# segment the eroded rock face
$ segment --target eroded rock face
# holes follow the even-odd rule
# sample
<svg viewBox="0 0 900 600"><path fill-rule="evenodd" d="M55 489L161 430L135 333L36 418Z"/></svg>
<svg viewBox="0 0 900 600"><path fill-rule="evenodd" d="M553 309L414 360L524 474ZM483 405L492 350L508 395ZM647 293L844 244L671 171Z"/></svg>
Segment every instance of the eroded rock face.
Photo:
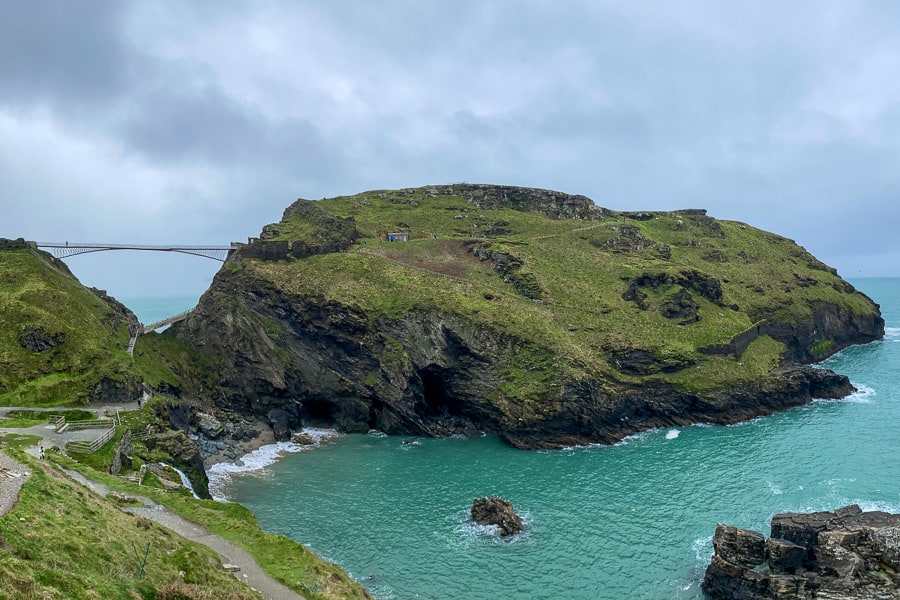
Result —
<svg viewBox="0 0 900 600"><path fill-rule="evenodd" d="M788 513L776 515L772 518L771 537L767 540L759 533L726 525L718 525L713 541L715 552L702 584L704 591L713 599L744 600L810 600L818 598L857 600L883 600L900 599L900 515L877 511L863 512L856 504L833 511L804 514Z"/></svg>
<svg viewBox="0 0 900 600"><path fill-rule="evenodd" d="M474 522L480 525L489 525L498 526L501 536L515 535L523 530L523 523L521 519L515 512L510 502L497 496L475 498L470 513Z"/></svg>
<svg viewBox="0 0 900 600"><path fill-rule="evenodd" d="M62 332L48 332L43 327L31 325L26 325L21 328L19 336L19 342L22 347L32 352L39 353L46 351L59 346L65 341L65 334Z"/></svg>

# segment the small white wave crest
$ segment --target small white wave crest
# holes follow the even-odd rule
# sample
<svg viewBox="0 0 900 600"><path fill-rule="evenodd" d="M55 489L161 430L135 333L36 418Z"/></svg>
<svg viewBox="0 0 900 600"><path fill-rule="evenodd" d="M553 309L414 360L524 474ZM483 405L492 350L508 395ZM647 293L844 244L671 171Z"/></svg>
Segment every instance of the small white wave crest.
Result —
<svg viewBox="0 0 900 600"><path fill-rule="evenodd" d="M235 476L258 474L268 466L275 463L283 456L287 454L300 452L319 447L325 442L342 435L335 430L319 428L304 428L300 433L306 434L314 440L314 444L307 444L303 445L288 441L263 446L241 457L233 462L225 462L217 463L207 470L210 494L216 501L228 501L226 491L231 480Z"/></svg>
<svg viewBox="0 0 900 600"><path fill-rule="evenodd" d="M713 553L712 541L713 537L712 535L698 538L693 541L691 547L695 554L697 560L705 563L709 561Z"/></svg>
<svg viewBox="0 0 900 600"><path fill-rule="evenodd" d="M676 429L671 429L665 433L665 439L670 440L678 438L679 434L680 434L680 430Z"/></svg>
<svg viewBox="0 0 900 600"><path fill-rule="evenodd" d="M508 536L500 536L500 527L495 525L481 525L474 522L469 512L465 511L455 514L453 519L456 523L453 529L456 543L466 546L477 543L516 544L527 542L531 539L534 522L531 514L528 510L517 511L523 522L523 531L517 534Z"/></svg>
<svg viewBox="0 0 900 600"><path fill-rule="evenodd" d="M868 404L872 402L877 393L874 389L864 384L853 384L858 390L845 397L837 399L814 399L813 402L826 403L847 403Z"/></svg>

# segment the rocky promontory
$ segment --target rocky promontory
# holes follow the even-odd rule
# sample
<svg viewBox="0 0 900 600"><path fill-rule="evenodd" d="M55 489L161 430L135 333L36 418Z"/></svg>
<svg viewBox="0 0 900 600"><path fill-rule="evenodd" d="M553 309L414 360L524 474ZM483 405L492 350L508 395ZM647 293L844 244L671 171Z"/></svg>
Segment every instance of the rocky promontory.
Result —
<svg viewBox="0 0 900 600"><path fill-rule="evenodd" d="M877 511L863 512L858 505L851 505L832 512L788 513L774 515L771 525L771 536L767 539L760 533L727 525L718 525L713 540L715 552L701 587L711 598L726 600L810 600L814 599L887 600L900 598L900 515Z"/></svg>
<svg viewBox="0 0 900 600"><path fill-rule="evenodd" d="M877 305L793 241L737 222L718 221L699 209L665 212L617 212L602 208L583 196L508 186L462 184L365 193L319 201L298 200L288 207L281 222L266 226L260 236L232 255L190 316L168 332L201 351L216 367L216 381L204 386L201 409L213 415L229 411L267 422L279 440L308 423L362 432L375 428L390 434L440 436L491 431L518 448L549 448L588 443L611 443L644 429L702 422L731 423L803 404L816 397L839 398L854 391L846 377L809 366L848 346L882 338L885 326Z"/></svg>

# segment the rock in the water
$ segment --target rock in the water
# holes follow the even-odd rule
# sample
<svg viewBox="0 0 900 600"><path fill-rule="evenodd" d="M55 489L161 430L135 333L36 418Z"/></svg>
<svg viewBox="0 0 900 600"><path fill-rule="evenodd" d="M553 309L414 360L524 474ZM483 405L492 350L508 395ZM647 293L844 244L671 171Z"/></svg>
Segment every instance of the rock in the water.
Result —
<svg viewBox="0 0 900 600"><path fill-rule="evenodd" d="M770 538L764 542L761 534L725 525L718 525L713 541L715 552L702 584L703 589L711 598L735 600L802 600L839 598L850 600L900 600L900 515L877 511L863 512L856 504L831 512L821 512L805 514L786 513L773 516Z"/></svg>
<svg viewBox="0 0 900 600"><path fill-rule="evenodd" d="M520 517L515 512L510 502L497 496L490 497L476 498L473 502L470 515L476 523L482 525L495 525L499 527L501 536L515 535L523 530L523 523Z"/></svg>
<svg viewBox="0 0 900 600"><path fill-rule="evenodd" d="M292 442L299 445L313 445L317 442L314 437L308 433L302 432L293 435L291 439Z"/></svg>

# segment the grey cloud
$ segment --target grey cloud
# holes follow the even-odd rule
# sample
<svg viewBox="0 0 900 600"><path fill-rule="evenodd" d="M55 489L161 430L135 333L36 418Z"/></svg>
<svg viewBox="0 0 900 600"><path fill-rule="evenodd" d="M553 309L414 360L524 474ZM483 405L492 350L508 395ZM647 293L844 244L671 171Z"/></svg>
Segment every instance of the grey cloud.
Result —
<svg viewBox="0 0 900 600"><path fill-rule="evenodd" d="M66 104L101 103L121 92L128 80L129 48L122 42L120 29L125 3L112 0L89 0L74 2L63 0L38 0L25 2L5 2L0 5L0 105L27 106L36 103Z"/></svg>

